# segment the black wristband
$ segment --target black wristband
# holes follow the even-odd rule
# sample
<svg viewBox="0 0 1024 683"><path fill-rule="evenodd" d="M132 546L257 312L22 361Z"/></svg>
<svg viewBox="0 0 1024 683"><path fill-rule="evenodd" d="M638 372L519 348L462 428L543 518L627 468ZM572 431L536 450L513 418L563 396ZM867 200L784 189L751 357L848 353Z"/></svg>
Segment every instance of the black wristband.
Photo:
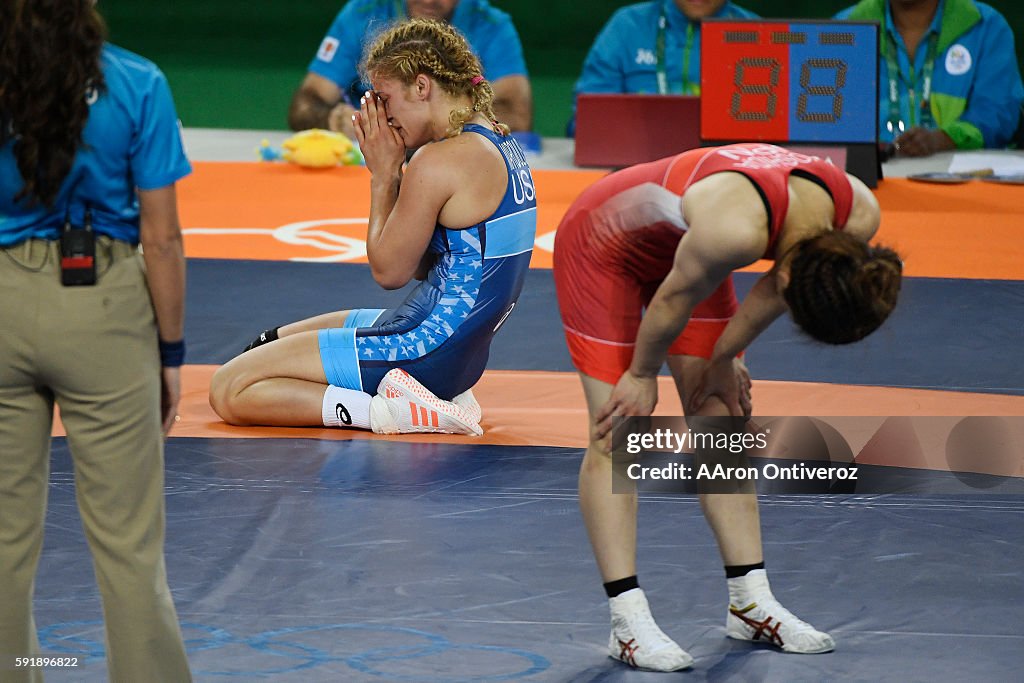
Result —
<svg viewBox="0 0 1024 683"><path fill-rule="evenodd" d="M159 341L159 350L162 367L179 367L183 364L186 348L184 339L174 342L166 342L162 340Z"/></svg>

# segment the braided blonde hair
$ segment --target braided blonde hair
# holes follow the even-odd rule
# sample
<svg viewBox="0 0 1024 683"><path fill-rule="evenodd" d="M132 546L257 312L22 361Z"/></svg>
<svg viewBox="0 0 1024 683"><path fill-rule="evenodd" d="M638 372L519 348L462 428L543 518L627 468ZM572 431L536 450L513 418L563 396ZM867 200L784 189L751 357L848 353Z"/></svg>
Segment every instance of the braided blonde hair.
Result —
<svg viewBox="0 0 1024 683"><path fill-rule="evenodd" d="M483 78L481 64L463 36L454 28L445 22L417 18L397 23L382 32L368 47L361 67L365 82L371 82L370 74L386 78L392 78L406 85L413 84L417 75L424 74L435 80L445 92L452 96L469 95L473 106L452 110L446 135L449 139L462 132L463 126L479 112L490 120L495 131L502 135L510 133L508 126L497 121L493 111L494 92L489 82Z"/></svg>

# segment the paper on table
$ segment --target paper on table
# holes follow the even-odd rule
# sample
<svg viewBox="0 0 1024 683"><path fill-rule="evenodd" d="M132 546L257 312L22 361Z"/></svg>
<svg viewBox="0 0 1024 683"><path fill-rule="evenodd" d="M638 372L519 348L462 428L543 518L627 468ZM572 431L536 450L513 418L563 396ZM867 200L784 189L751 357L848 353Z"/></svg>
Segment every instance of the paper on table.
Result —
<svg viewBox="0 0 1024 683"><path fill-rule="evenodd" d="M974 171L981 169L991 169L994 174L1003 175L1024 174L1024 153L1017 152L988 153L984 152L965 152L954 154L948 169L950 173L960 173Z"/></svg>

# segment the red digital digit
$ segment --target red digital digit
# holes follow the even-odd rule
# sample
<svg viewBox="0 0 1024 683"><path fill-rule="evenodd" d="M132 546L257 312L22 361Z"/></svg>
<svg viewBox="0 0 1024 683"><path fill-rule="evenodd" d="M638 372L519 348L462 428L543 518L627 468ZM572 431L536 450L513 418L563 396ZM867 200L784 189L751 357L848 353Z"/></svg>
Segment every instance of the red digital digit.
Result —
<svg viewBox="0 0 1024 683"><path fill-rule="evenodd" d="M781 68L777 60L767 57L745 57L736 61L734 69L734 90L731 101L730 114L734 121L750 121L763 122L773 120L778 110L778 97L777 90ZM767 83L759 70L768 70Z"/></svg>
<svg viewBox="0 0 1024 683"><path fill-rule="evenodd" d="M702 85L701 104L702 138L709 140L755 140L778 141L787 139L789 112L789 51L786 43L773 43L772 37L786 26L775 24L770 26L735 23L730 24L709 22L702 27Z"/></svg>

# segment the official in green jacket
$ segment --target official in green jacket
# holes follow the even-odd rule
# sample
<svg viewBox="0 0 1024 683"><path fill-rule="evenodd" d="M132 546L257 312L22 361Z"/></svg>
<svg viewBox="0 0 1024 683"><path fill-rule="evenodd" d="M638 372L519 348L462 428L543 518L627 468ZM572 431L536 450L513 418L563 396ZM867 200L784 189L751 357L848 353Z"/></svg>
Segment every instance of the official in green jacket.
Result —
<svg viewBox="0 0 1024 683"><path fill-rule="evenodd" d="M1021 120L1021 105L1024 93L1016 55L1012 30L1003 16L987 4L970 0L864 0L836 15L838 19L878 21L881 25L879 72L879 104L880 140L893 143L895 153L907 156L925 156L942 151L956 149L1001 148L1009 143Z"/></svg>

